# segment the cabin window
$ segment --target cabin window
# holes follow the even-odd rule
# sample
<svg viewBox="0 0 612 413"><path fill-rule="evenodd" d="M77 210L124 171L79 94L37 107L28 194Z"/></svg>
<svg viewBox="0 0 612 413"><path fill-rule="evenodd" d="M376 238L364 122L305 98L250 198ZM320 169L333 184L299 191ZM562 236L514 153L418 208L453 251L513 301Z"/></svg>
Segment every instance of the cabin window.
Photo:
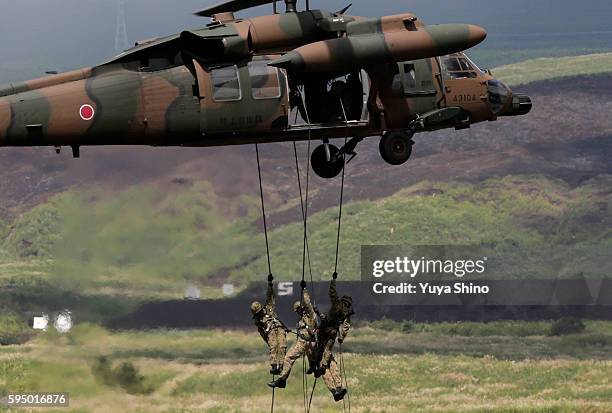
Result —
<svg viewBox="0 0 612 413"><path fill-rule="evenodd" d="M236 66L229 66L212 70L213 97L216 102L236 101L241 100L241 92L238 74L238 70Z"/></svg>
<svg viewBox="0 0 612 413"><path fill-rule="evenodd" d="M248 64L248 68L251 80L252 95L255 100L266 99L281 98L281 91L279 79L278 69L274 67L268 66L267 61L261 61L257 62L251 62Z"/></svg>
<svg viewBox="0 0 612 413"><path fill-rule="evenodd" d="M403 63L404 83L404 91L407 92L414 91L417 87L415 67L413 63Z"/></svg>
<svg viewBox="0 0 612 413"><path fill-rule="evenodd" d="M392 82L392 92L395 94L401 94L402 92L402 81L400 73L400 66L401 65L398 64L394 65L394 74Z"/></svg>
<svg viewBox="0 0 612 413"><path fill-rule="evenodd" d="M401 62L393 65L394 73L391 87L392 89L392 94L406 97L415 96L424 96L435 95L437 92L433 84L433 75L430 61L425 59Z"/></svg>
<svg viewBox="0 0 612 413"><path fill-rule="evenodd" d="M453 79L476 78L481 73L480 69L467 58L467 56L461 53L462 54L457 54L446 56L440 59L445 70L446 74L448 78Z"/></svg>

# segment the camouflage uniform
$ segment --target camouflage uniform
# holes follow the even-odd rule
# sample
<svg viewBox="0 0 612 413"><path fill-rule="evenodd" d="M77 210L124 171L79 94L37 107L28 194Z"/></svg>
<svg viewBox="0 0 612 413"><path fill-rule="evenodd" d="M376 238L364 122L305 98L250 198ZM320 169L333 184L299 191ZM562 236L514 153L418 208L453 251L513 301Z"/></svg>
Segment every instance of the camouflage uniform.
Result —
<svg viewBox="0 0 612 413"><path fill-rule="evenodd" d="M330 368L333 358L332 351L337 337L341 343L346 337L350 328L350 321L351 309L348 297L339 298L337 292L336 281L334 278L330 284L330 295L331 307L327 314L322 318L321 325L319 329L319 342L317 354L320 361L319 365L321 369L326 369Z"/></svg>
<svg viewBox="0 0 612 413"><path fill-rule="evenodd" d="M329 391L334 395L338 392L338 390L343 388L343 385L339 368L335 358L331 354L331 359L328 367L325 372L323 376L324 382Z"/></svg>
<svg viewBox="0 0 612 413"><path fill-rule="evenodd" d="M284 387L284 382L289 376L295 361L304 355L308 357L310 363L315 363L314 352L316 344L316 338L315 334L316 324L316 315L308 291L304 288L303 297L303 301L301 305L302 311L301 318L298 323L297 328L297 342L290 348L285 357L282 371L274 387Z"/></svg>
<svg viewBox="0 0 612 413"><path fill-rule="evenodd" d="M269 346L270 358L270 363L273 369L281 365L285 357L286 349L286 334L287 330L285 326L278 317L275 310L276 305L273 284L270 282L268 286L266 303L261 310L253 316L254 321L259 333L263 339Z"/></svg>

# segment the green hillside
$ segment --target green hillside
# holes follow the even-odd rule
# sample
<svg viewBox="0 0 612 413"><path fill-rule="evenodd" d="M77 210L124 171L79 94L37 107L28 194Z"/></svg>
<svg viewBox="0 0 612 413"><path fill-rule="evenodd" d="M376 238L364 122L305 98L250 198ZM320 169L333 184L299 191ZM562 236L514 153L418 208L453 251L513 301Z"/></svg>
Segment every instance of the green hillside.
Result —
<svg viewBox="0 0 612 413"><path fill-rule="evenodd" d="M0 278L6 285L29 274L29 281L38 280L59 289L104 296L180 298L189 284L201 285L208 296L218 294L220 283L227 279L239 285L262 280L267 273L264 241L259 222L257 199L238 199L234 207L245 206L248 212L245 218L232 219L215 204L215 197L206 184L197 185L170 192L162 192L152 187L134 189L114 196L93 190L84 193L68 192L57 196L20 217L11 229L5 230ZM386 199L348 204L345 208L342 235L340 270L344 279L358 279L360 244L428 244L485 245L517 270L512 274L523 277L590 276L612 273L608 257L612 242L611 177L596 179L572 190L562 182L535 176L514 176L476 184L422 182ZM274 229L270 234L273 270L277 279L295 280L301 277L302 237L301 223L297 222ZM333 269L337 212L335 207L314 215L308 223L314 279L327 279Z"/></svg>

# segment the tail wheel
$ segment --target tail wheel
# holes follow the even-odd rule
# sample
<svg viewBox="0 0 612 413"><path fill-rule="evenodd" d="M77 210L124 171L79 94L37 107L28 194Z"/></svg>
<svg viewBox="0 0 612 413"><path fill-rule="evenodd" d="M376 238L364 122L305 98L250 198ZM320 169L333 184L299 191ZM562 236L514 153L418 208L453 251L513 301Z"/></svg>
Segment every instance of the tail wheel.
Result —
<svg viewBox="0 0 612 413"><path fill-rule="evenodd" d="M336 177L341 173L344 166L345 160L344 155L340 155L340 151L335 145L328 144L327 147L329 151L329 155L326 149L326 145L319 145L313 152L311 156L311 164L315 173L322 178L329 179Z"/></svg>
<svg viewBox="0 0 612 413"><path fill-rule="evenodd" d="M379 150L382 157L388 164L395 165L401 165L408 161L412 154L412 147L414 143L412 140L412 134L404 132L387 132L382 136L379 146Z"/></svg>

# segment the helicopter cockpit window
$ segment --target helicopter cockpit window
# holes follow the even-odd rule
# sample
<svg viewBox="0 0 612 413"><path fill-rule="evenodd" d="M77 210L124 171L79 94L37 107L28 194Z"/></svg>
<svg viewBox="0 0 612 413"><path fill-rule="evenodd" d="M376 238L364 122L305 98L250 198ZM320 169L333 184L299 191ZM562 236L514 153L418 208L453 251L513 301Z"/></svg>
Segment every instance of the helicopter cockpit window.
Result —
<svg viewBox="0 0 612 413"><path fill-rule="evenodd" d="M442 57L441 61L446 73L447 77L451 79L476 78L481 72L476 65L471 62L467 56L462 53Z"/></svg>
<svg viewBox="0 0 612 413"><path fill-rule="evenodd" d="M267 99L280 98L281 93L278 70L277 68L268 66L267 61L261 61L257 62L251 62L248 64L248 68L251 80L252 94L253 98L257 100L262 99Z"/></svg>
<svg viewBox="0 0 612 413"><path fill-rule="evenodd" d="M236 66L229 66L227 67L223 67L212 70L213 97L215 101L220 102L233 101L237 101L241 99L241 92L238 74L238 70Z"/></svg>

